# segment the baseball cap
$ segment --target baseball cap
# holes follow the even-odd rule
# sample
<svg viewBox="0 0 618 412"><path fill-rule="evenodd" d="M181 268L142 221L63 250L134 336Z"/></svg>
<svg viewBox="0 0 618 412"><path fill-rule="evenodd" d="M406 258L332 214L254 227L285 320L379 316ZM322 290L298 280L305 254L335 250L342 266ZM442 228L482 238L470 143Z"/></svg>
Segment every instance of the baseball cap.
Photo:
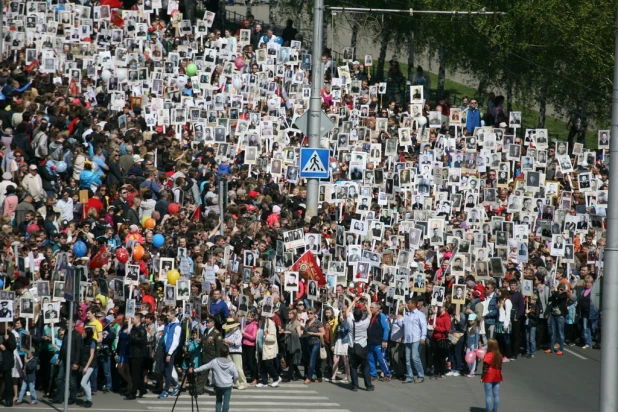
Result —
<svg viewBox="0 0 618 412"><path fill-rule="evenodd" d="M29 166L29 169L32 170L36 170L38 169L36 165L33 164Z"/></svg>

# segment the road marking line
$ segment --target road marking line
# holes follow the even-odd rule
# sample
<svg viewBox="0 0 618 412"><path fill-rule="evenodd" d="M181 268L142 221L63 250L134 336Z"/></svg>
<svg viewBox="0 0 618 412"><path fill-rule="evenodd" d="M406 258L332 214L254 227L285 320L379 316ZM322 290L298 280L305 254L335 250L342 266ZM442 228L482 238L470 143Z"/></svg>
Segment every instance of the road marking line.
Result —
<svg viewBox="0 0 618 412"><path fill-rule="evenodd" d="M278 408L259 409L253 408L237 408L232 404L230 404L230 408L235 412L300 412L307 412L309 409L300 409ZM310 411L315 412L352 412L346 409L310 409ZM192 411L192 408L188 407L176 407L175 411L183 412L187 412ZM163 410L168 411L171 409L168 407L148 407L148 410Z"/></svg>
<svg viewBox="0 0 618 412"><path fill-rule="evenodd" d="M261 391L256 389L257 390L251 390L247 389L243 390L233 389L234 396L244 396L249 393L254 394L260 393L269 394L298 394L298 396L301 396L309 394L317 394L317 391L310 391L308 390L301 393L297 390L290 390L270 388ZM142 399L150 398L155 400L159 395L150 393L152 394L146 394ZM181 398L190 395L186 392L181 394ZM175 398L176 396L171 396L163 399Z"/></svg>
<svg viewBox="0 0 618 412"><path fill-rule="evenodd" d="M236 401L232 398L230 401L230 406L234 407L238 405L251 406L285 406L289 403L277 404L273 402L275 400L263 401L265 402L247 401ZM340 406L338 403L330 402L294 402L294 406L326 406L333 407ZM216 403L216 399L198 399L198 404L202 405L203 404L213 405ZM168 408L168 406L161 405L164 408ZM191 403L189 402L182 402L185 403ZM155 403L153 402L147 402L150 403Z"/></svg>
<svg viewBox="0 0 618 412"><path fill-rule="evenodd" d="M588 360L589 359L571 350L564 348L564 351L569 353L579 358L584 360Z"/></svg>
<svg viewBox="0 0 618 412"><path fill-rule="evenodd" d="M238 396L234 395L234 400L255 399L267 399L271 401L285 400L286 401L288 400L303 399L303 398L291 396L277 396L276 399L273 399L272 395L256 396ZM166 402L173 402L177 399L175 398L169 398L162 400L155 399L149 400L138 400L138 403L145 404L160 404ZM177 401L180 403L187 403L191 402L191 399L187 397L182 397ZM313 400L326 401L330 399L324 396L320 397L316 397L312 396L311 399ZM200 402L211 399L214 400L214 397L209 397L203 396L198 398Z"/></svg>

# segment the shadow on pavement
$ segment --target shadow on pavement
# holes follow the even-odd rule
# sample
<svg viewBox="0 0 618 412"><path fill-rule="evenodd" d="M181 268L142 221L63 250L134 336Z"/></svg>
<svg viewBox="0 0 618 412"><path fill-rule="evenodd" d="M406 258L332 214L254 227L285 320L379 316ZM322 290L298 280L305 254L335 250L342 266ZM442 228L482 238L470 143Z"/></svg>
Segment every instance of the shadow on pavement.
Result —
<svg viewBox="0 0 618 412"><path fill-rule="evenodd" d="M477 407L471 407L469 411L470 412L485 412L486 410L485 408Z"/></svg>

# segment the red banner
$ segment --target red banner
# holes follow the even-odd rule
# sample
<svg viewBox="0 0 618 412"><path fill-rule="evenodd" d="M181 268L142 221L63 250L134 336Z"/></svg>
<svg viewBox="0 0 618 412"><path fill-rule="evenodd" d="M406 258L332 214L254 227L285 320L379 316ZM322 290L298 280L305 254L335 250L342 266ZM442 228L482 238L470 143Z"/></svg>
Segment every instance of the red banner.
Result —
<svg viewBox="0 0 618 412"><path fill-rule="evenodd" d="M107 264L109 259L109 254L105 245L102 245L101 249L98 252L90 261L88 265L90 269L91 268L100 268Z"/></svg>
<svg viewBox="0 0 618 412"><path fill-rule="evenodd" d="M326 284L326 279L323 274L320 267L317 262L311 251L306 251L294 264L290 270L299 272L300 276L306 280L314 280L318 282L319 287L320 287Z"/></svg>

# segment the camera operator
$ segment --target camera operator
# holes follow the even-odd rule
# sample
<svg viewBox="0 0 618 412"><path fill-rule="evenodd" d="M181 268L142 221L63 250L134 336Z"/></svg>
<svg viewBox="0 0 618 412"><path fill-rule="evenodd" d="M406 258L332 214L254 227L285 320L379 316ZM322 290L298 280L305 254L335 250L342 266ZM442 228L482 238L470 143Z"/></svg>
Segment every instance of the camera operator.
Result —
<svg viewBox="0 0 618 412"><path fill-rule="evenodd" d="M238 380L239 375L234 363L228 358L229 352L229 348L226 344L222 344L220 351L220 356L216 358L208 363L197 368L190 368L188 371L190 374L208 370L213 370L213 380L216 397L216 412L228 412L232 389L232 387Z"/></svg>

